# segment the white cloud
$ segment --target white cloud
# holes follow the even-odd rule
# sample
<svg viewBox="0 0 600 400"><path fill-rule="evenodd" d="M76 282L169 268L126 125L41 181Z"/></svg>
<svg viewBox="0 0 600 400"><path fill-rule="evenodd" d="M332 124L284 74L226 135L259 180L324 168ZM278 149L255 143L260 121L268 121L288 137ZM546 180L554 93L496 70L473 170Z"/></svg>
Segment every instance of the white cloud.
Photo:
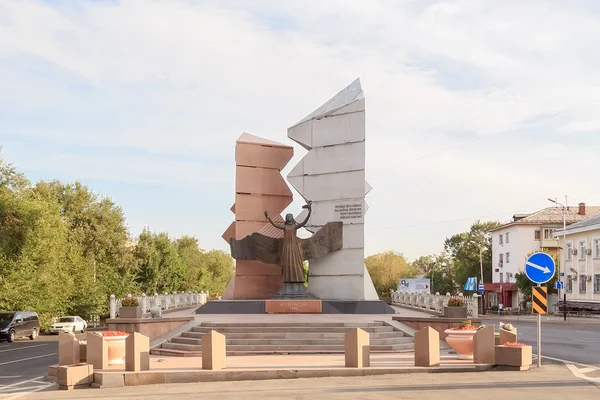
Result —
<svg viewBox="0 0 600 400"><path fill-rule="evenodd" d="M592 172L599 143L597 115L600 103L580 107L599 97L600 73L598 7L562 2L394 1L363 1L359 0L305 1L180 1L64 2L54 5L32 1L0 2L0 135L6 153L24 169L94 179L200 187L210 182L224 184L233 180L233 141L244 131L287 143L285 130L360 75L367 100L368 179L375 188L369 197L367 252L396 248L412 257L439 250L444 237L468 226L470 220L385 231L377 228L445 221L522 211L544 206L545 198L564 195L583 196L596 190L587 171ZM223 221L223 230L229 223L231 198L223 199L223 210L213 210ZM176 231L179 221L172 219L161 226ZM221 235L198 228L197 236ZM600 195L584 200L600 204ZM573 139L586 132L586 142ZM306 153L297 147L295 160ZM145 223L152 225L152 214Z"/></svg>

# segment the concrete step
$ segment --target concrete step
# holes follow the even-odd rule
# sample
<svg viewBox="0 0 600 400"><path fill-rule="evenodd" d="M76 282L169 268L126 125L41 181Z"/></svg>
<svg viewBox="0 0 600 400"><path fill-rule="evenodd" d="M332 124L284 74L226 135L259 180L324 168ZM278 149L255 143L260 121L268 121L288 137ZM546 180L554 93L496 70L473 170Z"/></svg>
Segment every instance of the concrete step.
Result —
<svg viewBox="0 0 600 400"><path fill-rule="evenodd" d="M340 338L322 339L290 338L276 339L270 338L234 339L226 338L226 345L287 345L289 344L296 345L344 345L344 337ZM383 338L385 339L370 338L370 345L387 345L407 343L411 343L413 339L409 337L397 337L395 338ZM171 340L171 343L194 345L200 346L202 343L202 339L183 337L176 337Z"/></svg>
<svg viewBox="0 0 600 400"><path fill-rule="evenodd" d="M288 333L284 332L278 333L235 333L227 332L226 335L227 339L304 339L338 339L343 340L346 332L300 332ZM391 331L387 332L370 333L371 339L380 339L402 337L406 336L402 331ZM182 333L182 337L200 339L206 332L196 332L190 331Z"/></svg>
<svg viewBox="0 0 600 400"><path fill-rule="evenodd" d="M386 325L382 322L367 322L363 323L359 322L327 322L305 323L290 322L286 323L259 323L255 322L239 323L230 323L208 322L202 322L200 326L213 328L218 327L222 328L231 327L308 327L344 327L348 328L357 327L376 327Z"/></svg>
<svg viewBox="0 0 600 400"><path fill-rule="evenodd" d="M161 346L162 349L177 350L191 352L201 352L202 350L202 346L200 345L185 344L179 343L163 343Z"/></svg>
<svg viewBox="0 0 600 400"><path fill-rule="evenodd" d="M219 327L213 328L202 325L197 327L192 328L192 332L196 332L205 333L211 330L213 330L226 335L229 333L304 333L302 332L311 333L345 333L350 329L347 327L291 327L273 326L267 327L253 326L239 327L241 326L223 327ZM375 327L360 327L365 331L371 333L393 332L394 328L391 326L377 326Z"/></svg>

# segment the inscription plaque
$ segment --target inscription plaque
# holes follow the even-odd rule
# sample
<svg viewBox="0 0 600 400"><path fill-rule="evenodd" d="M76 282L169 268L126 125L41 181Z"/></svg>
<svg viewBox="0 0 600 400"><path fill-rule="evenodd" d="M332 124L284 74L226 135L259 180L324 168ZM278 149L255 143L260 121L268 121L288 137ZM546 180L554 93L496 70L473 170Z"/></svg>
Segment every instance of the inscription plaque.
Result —
<svg viewBox="0 0 600 400"><path fill-rule="evenodd" d="M363 216L363 204L357 202L352 203L344 204L334 206L334 214L335 218L343 221L344 220L361 219Z"/></svg>
<svg viewBox="0 0 600 400"><path fill-rule="evenodd" d="M321 300L265 300L265 309L266 313L278 314L281 313L299 314L304 313L322 313L322 304Z"/></svg>

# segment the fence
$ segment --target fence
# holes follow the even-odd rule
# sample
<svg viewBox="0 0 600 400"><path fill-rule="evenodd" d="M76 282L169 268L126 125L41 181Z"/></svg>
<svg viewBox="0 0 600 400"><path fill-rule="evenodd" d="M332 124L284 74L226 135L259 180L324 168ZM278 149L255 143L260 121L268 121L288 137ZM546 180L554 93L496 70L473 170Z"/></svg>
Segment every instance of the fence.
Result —
<svg viewBox="0 0 600 400"><path fill-rule="evenodd" d="M406 293L392 292L391 297L392 304L396 304L422 310L428 312L432 312L441 314L443 311L443 307L447 306L449 299L456 296L451 296L449 292L446 295L418 293ZM470 318L478 318L478 311L479 313L478 303L479 295L475 294L471 297L460 294L457 296L463 299L467 308L467 316Z"/></svg>
<svg viewBox="0 0 600 400"><path fill-rule="evenodd" d="M197 292L179 293L160 295L156 293L153 295L148 296L144 293L140 296L136 298L144 314L149 313L150 312L150 308L160 306L162 310L166 310L190 306L205 304L208 300L209 295L208 292ZM110 318L112 319L119 315L119 311L121 306L121 302L113 293L110 297ZM132 297L130 294L126 297Z"/></svg>

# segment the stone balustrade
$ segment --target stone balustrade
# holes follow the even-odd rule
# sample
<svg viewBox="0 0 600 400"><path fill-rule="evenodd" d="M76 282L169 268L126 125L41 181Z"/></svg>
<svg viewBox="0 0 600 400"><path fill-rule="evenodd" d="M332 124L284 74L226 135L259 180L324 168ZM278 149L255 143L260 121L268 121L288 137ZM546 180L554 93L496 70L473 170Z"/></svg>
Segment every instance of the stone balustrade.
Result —
<svg viewBox="0 0 600 400"><path fill-rule="evenodd" d="M159 307L163 310L167 310L191 306L204 304L208 301L209 295L208 291L204 292L204 291L199 292L185 292L169 294L168 293L162 294L147 295L144 293L140 296L136 298L143 314L151 313L151 308L155 307ZM119 314L119 310L121 306L121 299L117 299L114 294L110 296L110 318L113 319ZM126 297L134 297L129 295Z"/></svg>
<svg viewBox="0 0 600 400"><path fill-rule="evenodd" d="M459 297L463 299L467 308L467 316L470 318L478 318L478 300L480 296L477 293L472 296L465 296L461 294L454 296L449 293L445 295L420 293L402 293L392 291L391 296L391 302L398 305L410 307L416 309L420 309L431 314L442 313L444 307L448 305L448 300L453 297Z"/></svg>

